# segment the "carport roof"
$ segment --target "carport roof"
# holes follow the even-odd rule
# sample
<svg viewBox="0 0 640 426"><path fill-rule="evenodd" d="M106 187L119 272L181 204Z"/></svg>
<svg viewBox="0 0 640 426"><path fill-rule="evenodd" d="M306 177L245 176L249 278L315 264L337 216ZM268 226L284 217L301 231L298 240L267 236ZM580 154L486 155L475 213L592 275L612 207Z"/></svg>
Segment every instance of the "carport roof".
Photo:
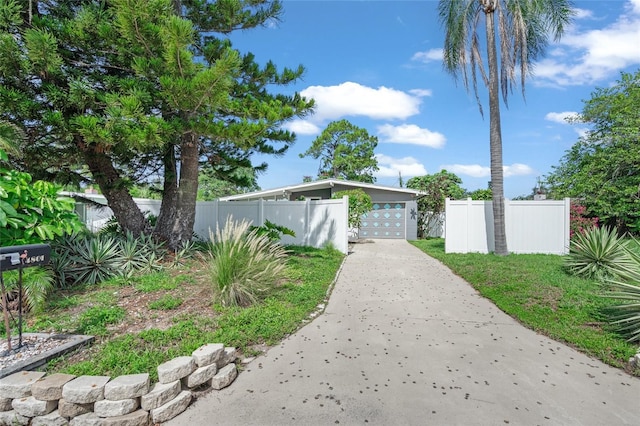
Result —
<svg viewBox="0 0 640 426"><path fill-rule="evenodd" d="M368 189L372 189L406 194L410 194L416 197L426 195L422 192L414 189L385 186L360 182L335 179L324 179L315 181L265 190L229 196L220 198L221 201L233 201L263 199L269 199L286 196L291 193L295 192L315 190L331 188L337 185L354 189L360 188L364 190Z"/></svg>

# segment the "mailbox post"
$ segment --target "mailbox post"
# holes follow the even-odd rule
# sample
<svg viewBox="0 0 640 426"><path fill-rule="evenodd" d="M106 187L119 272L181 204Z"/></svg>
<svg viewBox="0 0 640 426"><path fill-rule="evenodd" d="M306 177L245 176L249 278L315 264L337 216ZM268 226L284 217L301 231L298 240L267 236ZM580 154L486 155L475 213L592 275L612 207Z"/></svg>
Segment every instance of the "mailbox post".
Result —
<svg viewBox="0 0 640 426"><path fill-rule="evenodd" d="M4 247L0 247L0 283L2 294L2 306L4 315L4 319L8 342L8 349L11 350L11 341L7 294L3 278L3 272L9 270L18 270L19 275L18 282L18 319L19 341L18 347L22 347L22 270L27 267L42 266L49 264L51 250L50 246L46 244L32 244L28 245Z"/></svg>

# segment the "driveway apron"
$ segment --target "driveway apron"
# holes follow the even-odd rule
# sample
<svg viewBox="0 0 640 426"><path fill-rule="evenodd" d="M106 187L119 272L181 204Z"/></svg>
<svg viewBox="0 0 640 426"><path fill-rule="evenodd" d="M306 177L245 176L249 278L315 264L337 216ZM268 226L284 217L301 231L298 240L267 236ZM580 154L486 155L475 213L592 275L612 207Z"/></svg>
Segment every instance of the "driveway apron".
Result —
<svg viewBox="0 0 640 426"><path fill-rule="evenodd" d="M505 425L601 425L640 424L640 380L525 328L479 295L471 286L440 263L403 240L376 240L371 243L357 244L343 266L324 313L260 357L251 362L229 388L204 394L186 411L167 424L172 425L409 425Z"/></svg>

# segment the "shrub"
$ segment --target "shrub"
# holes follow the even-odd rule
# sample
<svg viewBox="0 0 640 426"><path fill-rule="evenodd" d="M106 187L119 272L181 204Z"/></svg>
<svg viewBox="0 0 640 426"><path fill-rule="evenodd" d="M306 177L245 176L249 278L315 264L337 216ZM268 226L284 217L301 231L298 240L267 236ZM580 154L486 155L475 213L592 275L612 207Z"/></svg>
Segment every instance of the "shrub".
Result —
<svg viewBox="0 0 640 426"><path fill-rule="evenodd" d="M248 233L250 224L246 221L236 222L230 216L225 226L221 231L218 227L215 233L210 232L209 267L215 301L225 306L247 306L257 301L259 295L264 293L282 277L285 269L286 250L281 246L270 241L266 235L258 235L255 230Z"/></svg>
<svg viewBox="0 0 640 426"><path fill-rule="evenodd" d="M634 270L634 262L624 245L622 240L617 234L617 229L605 227L599 228L594 227L583 232L575 234L570 244L570 251L564 265L576 276L603 281L608 278L625 275Z"/></svg>
<svg viewBox="0 0 640 426"><path fill-rule="evenodd" d="M287 235L295 237L295 232L289 228L284 226L275 224L268 220L261 226L251 226L249 230L257 232L255 233L260 236L264 235L268 237L272 242L276 242L280 240L283 235Z"/></svg>
<svg viewBox="0 0 640 426"><path fill-rule="evenodd" d="M361 189L357 189L353 190L348 190L336 192L331 198L338 199L348 195L349 203L349 210L348 214L349 226L353 228L359 228L362 220L362 216L372 210L373 206L371 197Z"/></svg>
<svg viewBox="0 0 640 426"><path fill-rule="evenodd" d="M580 204L575 202L571 202L570 207L570 238L572 238L578 234L582 234L587 231L595 227L598 227L598 223L599 221L598 217L590 217L586 215L586 207Z"/></svg>
<svg viewBox="0 0 640 426"><path fill-rule="evenodd" d="M70 198L57 196L61 187L51 183L39 180L33 181L29 173L6 169L0 164L0 241L4 242L11 241L13 245L40 243L52 240L57 236L68 235L85 229L84 225L79 219L74 210L74 200ZM7 158L5 152L0 149L0 160Z"/></svg>

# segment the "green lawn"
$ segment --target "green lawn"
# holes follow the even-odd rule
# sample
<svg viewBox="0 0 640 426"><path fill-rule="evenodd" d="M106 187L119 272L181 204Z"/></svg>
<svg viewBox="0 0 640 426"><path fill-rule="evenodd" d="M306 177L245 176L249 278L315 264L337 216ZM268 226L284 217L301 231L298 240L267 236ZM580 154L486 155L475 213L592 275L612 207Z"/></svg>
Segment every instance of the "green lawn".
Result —
<svg viewBox="0 0 640 426"><path fill-rule="evenodd" d="M563 268L563 257L555 255L527 254L513 254L502 257L491 254L444 254L444 239L431 239L411 242L417 247L429 255L439 260L455 273L467 281L485 297L491 300L502 310L533 330L569 345L584 353L616 367L624 367L630 357L636 353L637 348L609 330L602 321L601 310L612 301L601 296L603 289L597 282L570 276Z"/></svg>

